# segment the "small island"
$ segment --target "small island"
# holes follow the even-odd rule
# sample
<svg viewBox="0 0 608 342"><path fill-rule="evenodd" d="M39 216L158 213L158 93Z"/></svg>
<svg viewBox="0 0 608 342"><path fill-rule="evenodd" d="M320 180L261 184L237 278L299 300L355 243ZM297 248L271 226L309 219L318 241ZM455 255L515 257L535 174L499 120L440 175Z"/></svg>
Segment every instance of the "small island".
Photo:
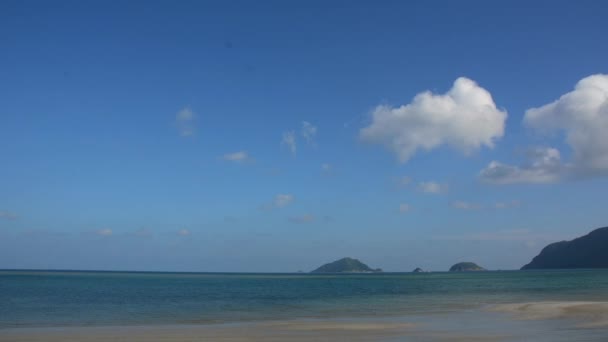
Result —
<svg viewBox="0 0 608 342"><path fill-rule="evenodd" d="M461 262L452 266L449 270L450 272L473 271L484 271L486 270L482 267L472 262Z"/></svg>
<svg viewBox="0 0 608 342"><path fill-rule="evenodd" d="M418 267L416 268L411 272L416 273L424 273L427 272L422 269Z"/></svg>
<svg viewBox="0 0 608 342"><path fill-rule="evenodd" d="M526 265L522 267L522 270L535 269L562 269L585 268L608 268L608 227L602 227L594 230L588 234L570 241L563 241L550 244L543 249L538 256L534 257L532 261Z"/></svg>
<svg viewBox="0 0 608 342"><path fill-rule="evenodd" d="M310 273L377 273L382 272L382 269L372 269L367 265L358 260L349 257L345 257L336 261L322 265Z"/></svg>

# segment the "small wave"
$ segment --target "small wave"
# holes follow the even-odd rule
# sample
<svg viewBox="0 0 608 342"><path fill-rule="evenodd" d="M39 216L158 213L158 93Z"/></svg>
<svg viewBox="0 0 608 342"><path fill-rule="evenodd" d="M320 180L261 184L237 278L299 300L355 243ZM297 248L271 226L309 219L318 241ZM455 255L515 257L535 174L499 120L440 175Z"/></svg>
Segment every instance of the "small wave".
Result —
<svg viewBox="0 0 608 342"><path fill-rule="evenodd" d="M608 327L608 302L601 302L565 301L563 302L532 302L520 303L502 304L496 305L490 308L491 311L507 313L512 314L521 319L539 320L554 319L569 319L577 321L576 327L587 328Z"/></svg>

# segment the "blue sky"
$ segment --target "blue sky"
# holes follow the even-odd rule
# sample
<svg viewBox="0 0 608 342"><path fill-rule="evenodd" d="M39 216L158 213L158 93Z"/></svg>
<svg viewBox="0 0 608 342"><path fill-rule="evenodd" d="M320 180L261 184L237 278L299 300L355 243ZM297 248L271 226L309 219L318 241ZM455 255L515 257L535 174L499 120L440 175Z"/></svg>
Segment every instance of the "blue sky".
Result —
<svg viewBox="0 0 608 342"><path fill-rule="evenodd" d="M607 4L601 1L553 2L353 2L208 2L2 1L0 13L0 268L48 268L193 271L304 271L340 257L351 256L390 271L408 271L416 267L443 271L456 262L472 260L490 269L518 269L548 243L581 235L608 222L603 201L608 183L608 111Z"/></svg>

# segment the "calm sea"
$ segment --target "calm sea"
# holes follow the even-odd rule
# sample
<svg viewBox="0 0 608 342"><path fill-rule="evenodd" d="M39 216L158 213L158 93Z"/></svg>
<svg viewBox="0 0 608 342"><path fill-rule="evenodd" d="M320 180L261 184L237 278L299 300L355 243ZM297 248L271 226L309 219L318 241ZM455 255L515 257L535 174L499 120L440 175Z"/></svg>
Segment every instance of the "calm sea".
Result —
<svg viewBox="0 0 608 342"><path fill-rule="evenodd" d="M521 271L417 274L402 273L334 275L288 274L224 274L190 273L96 272L29 271L0 271L0 328L76 326L171 324L188 324L319 318L373 318L410 317L414 320L424 317L448 317L452 314L465 315L472 312L482 312L498 304L540 302L608 302L608 270L561 270L557 271Z"/></svg>

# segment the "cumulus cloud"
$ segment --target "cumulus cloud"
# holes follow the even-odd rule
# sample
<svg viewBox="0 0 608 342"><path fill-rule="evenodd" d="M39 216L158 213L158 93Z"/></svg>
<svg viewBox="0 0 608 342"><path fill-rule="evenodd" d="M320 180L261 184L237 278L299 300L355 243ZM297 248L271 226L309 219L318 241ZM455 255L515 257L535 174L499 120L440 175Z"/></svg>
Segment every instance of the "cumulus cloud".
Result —
<svg viewBox="0 0 608 342"><path fill-rule="evenodd" d="M405 213L409 211L410 211L411 208L409 204L403 203L402 202L399 206L399 212L401 213Z"/></svg>
<svg viewBox="0 0 608 342"><path fill-rule="evenodd" d="M443 185L439 183L431 181L427 181L429 182L420 182L418 185L418 190L426 193L437 194L443 193L447 191L447 185Z"/></svg>
<svg viewBox="0 0 608 342"><path fill-rule="evenodd" d="M18 216L14 213L6 211L0 211L0 219L14 220L18 218Z"/></svg>
<svg viewBox="0 0 608 342"><path fill-rule="evenodd" d="M573 91L562 95L559 99L539 107L527 110L524 117L524 125L540 133L556 133L563 134L566 144L570 147L572 154L571 161L562 161L558 150L554 148L537 149L536 155L531 158L528 156L527 165L519 166L511 166L494 161L479 174L483 180L501 184L516 183L544 183L567 179L602 176L608 176L608 118L608 75L598 74L584 78L577 83Z"/></svg>
<svg viewBox="0 0 608 342"><path fill-rule="evenodd" d="M493 148L495 140L503 136L507 112L497 109L490 93L477 85L474 81L467 78L461 77L455 81L452 88L446 94L434 94L428 91L416 95L411 103L397 107L382 105L375 108L372 113L372 121L370 125L360 130L360 137L364 141L383 145L395 153L401 163L405 163L420 150L428 151L443 145L451 146L467 154L478 149L483 146Z"/></svg>
<svg viewBox="0 0 608 342"><path fill-rule="evenodd" d="M180 236L187 236L191 235L191 234L190 230L186 229L181 229L177 231L177 235Z"/></svg>
<svg viewBox="0 0 608 342"><path fill-rule="evenodd" d="M176 114L176 124L180 135L186 137L191 136L195 134L195 127L196 115L189 107L185 107Z"/></svg>
<svg viewBox="0 0 608 342"><path fill-rule="evenodd" d="M238 163L244 162L248 160L249 160L249 156L247 152L245 151L239 151L233 153L225 154L222 158L223 160Z"/></svg>
<svg viewBox="0 0 608 342"><path fill-rule="evenodd" d="M317 131L317 127L306 121L302 122L301 132L301 136L309 143L314 143L314 139L316 135Z"/></svg>
<svg viewBox="0 0 608 342"><path fill-rule="evenodd" d="M281 146L286 146L292 154L293 155L295 156L296 154L297 149L296 136L294 131L287 131L283 133L282 137Z"/></svg>
<svg viewBox="0 0 608 342"><path fill-rule="evenodd" d="M300 224L305 223L309 223L314 221L315 220L314 216L308 214L304 214L306 215L289 217L289 222L294 223Z"/></svg>
<svg viewBox="0 0 608 342"><path fill-rule="evenodd" d="M537 108L528 109L525 114L524 123L528 126L538 130L550 132L557 131L565 133L566 141L573 151L573 164L589 172L597 171L603 173L608 171L608 124L608 75L599 74L584 78L577 83L574 91L568 93L553 102Z"/></svg>
<svg viewBox="0 0 608 342"><path fill-rule="evenodd" d="M455 201L451 203L451 206L456 209L465 210L475 210L483 208L480 204L463 201Z"/></svg>
<svg viewBox="0 0 608 342"><path fill-rule="evenodd" d="M557 181L565 175L570 168L569 166L562 163L559 150L553 148L539 147L528 149L526 156L526 160L522 165L516 166L504 164L497 161L493 161L485 168L481 170L479 176L482 181L491 183L502 184L525 183L551 183Z"/></svg>
<svg viewBox="0 0 608 342"><path fill-rule="evenodd" d="M113 233L112 229L104 228L106 229L101 229L96 231L95 234L101 236L109 236L113 235Z"/></svg>

